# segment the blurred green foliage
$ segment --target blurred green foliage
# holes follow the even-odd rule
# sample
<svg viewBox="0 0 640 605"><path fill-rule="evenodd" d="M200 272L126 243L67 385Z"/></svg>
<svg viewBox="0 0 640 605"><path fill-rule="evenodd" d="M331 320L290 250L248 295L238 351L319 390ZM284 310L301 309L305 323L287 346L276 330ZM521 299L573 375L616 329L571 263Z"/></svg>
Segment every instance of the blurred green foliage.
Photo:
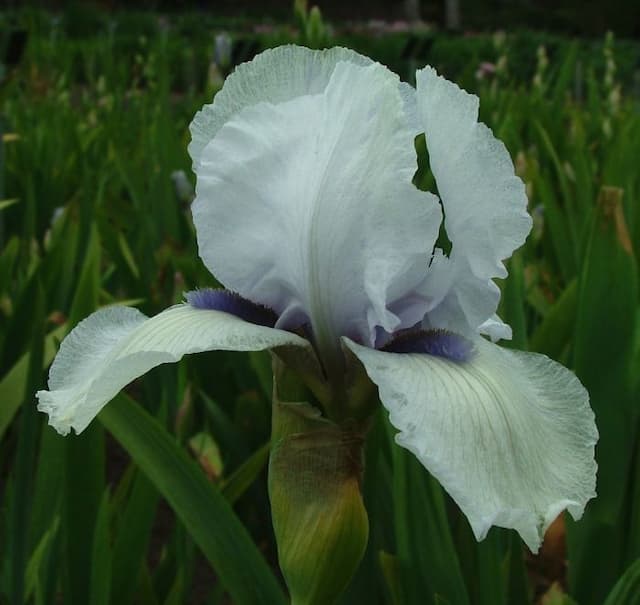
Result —
<svg viewBox="0 0 640 605"><path fill-rule="evenodd" d="M156 369L127 388L81 437L59 438L36 411L33 393L45 383L45 371L63 334L96 307L124 301L152 314L181 299L183 290L216 284L199 260L188 207L192 178L187 151L189 119L221 84L225 69L212 63L215 32L230 31L235 63L266 46L299 39L287 25L260 32L233 34L233 24L180 15L169 22L147 15L122 13L116 22L100 14L80 26L68 15L57 21L41 11L2 15L2 46L17 25L29 31L26 51L19 64L7 65L0 92L3 133L0 172L0 501L0 603L147 604L285 603L268 508L265 468L270 427L271 374L268 355L210 353ZM528 555L516 534L495 528L477 545L465 519L438 485L409 453L396 447L384 414L377 415L367 443L364 497L370 520L370 540L364 560L341 602L396 605L562 603L629 605L638 603L640 544L640 319L637 252L640 241L640 105L638 95L638 45L612 40L580 41L526 32L469 37L399 33L332 32L325 42L347 44L388 64L405 78L427 61L481 96L481 116L507 145L528 191L535 229L510 262L510 276L503 284L502 317L514 327L514 345L543 352L573 368L589 389L601 434L598 450L599 494L579 523L557 521L540 555ZM204 433L221 454L217 474L191 449ZM431 184L423 148L417 180Z"/></svg>

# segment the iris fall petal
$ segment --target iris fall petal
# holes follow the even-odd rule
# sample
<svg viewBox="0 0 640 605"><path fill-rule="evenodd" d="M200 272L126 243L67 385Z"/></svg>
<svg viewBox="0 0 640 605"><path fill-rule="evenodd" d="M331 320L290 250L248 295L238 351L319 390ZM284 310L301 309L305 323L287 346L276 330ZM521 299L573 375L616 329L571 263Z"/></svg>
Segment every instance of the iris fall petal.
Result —
<svg viewBox="0 0 640 605"><path fill-rule="evenodd" d="M160 364L179 361L184 355L211 350L255 351L287 345L307 347L308 342L294 334L246 322L232 315L220 311L195 309L187 304L172 307L151 318L130 307L109 307L96 312L76 326L63 342L49 373L48 391L38 391L38 409L49 414L49 422L60 434L67 434L72 427L79 434L112 398L128 383Z"/></svg>
<svg viewBox="0 0 640 605"><path fill-rule="evenodd" d="M477 539L482 539L492 525L516 529L532 551L537 551L545 530L562 510L567 509L576 520L581 516L587 501L595 496L596 463L593 456L597 433L586 390L571 372L543 355L510 351L479 338L475 343L476 351L469 361L460 363L429 355L388 353L374 350L346 341L379 389L380 399L389 412L390 422L398 429L397 442L412 452L440 482L467 516Z"/></svg>

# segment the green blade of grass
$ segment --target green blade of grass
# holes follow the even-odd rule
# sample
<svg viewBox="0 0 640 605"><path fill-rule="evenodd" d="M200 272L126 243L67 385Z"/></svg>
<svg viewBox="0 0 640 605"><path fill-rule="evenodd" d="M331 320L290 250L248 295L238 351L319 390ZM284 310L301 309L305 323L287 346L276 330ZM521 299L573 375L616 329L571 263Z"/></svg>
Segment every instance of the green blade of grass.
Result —
<svg viewBox="0 0 640 605"><path fill-rule="evenodd" d="M28 371L31 357L31 353L25 353L7 373L0 382L0 439L1 439L15 416L28 390ZM49 334L44 340L43 368L48 366L54 358L58 343L66 331L66 326L61 326Z"/></svg>
<svg viewBox="0 0 640 605"><path fill-rule="evenodd" d="M0 200L0 211L4 210L12 206L17 203L18 203L19 199L15 198L11 199Z"/></svg>
<svg viewBox="0 0 640 605"><path fill-rule="evenodd" d="M14 500L11 510L12 514L9 539L12 547L10 604L15 605L22 605L25 592L25 575L27 567L27 553L29 546L29 525L28 521L32 503L33 470L35 460L38 422L36 407L32 404L23 406L20 422L20 431L15 463L15 480L13 496ZM44 294L39 283L36 292L36 297L31 306L32 323L29 327L31 345L26 384L26 396L30 401L29 393L35 392L41 384L43 369L44 315Z"/></svg>
<svg viewBox="0 0 640 605"><path fill-rule="evenodd" d="M577 311L574 356L576 373L588 390L600 435L596 451L598 466L598 497L590 503L583 520L576 524L569 524L569 584L573 595L581 605L600 605L623 569L625 544L628 539L625 500L628 489L634 434L638 413L631 386L631 362L636 330L638 291L636 262L622 211L621 190L603 187L597 206L580 278ZM603 559L601 552L608 552Z"/></svg>
<svg viewBox="0 0 640 605"><path fill-rule="evenodd" d="M42 568L46 565L51 548L59 528L59 517L56 517L52 524L42 536L42 538L33 551L28 563L25 576L25 596L28 601L36 591L43 572Z"/></svg>
<svg viewBox="0 0 640 605"><path fill-rule="evenodd" d="M90 589L90 605L109 605L110 596L112 558L109 530L110 512L109 491L108 488L105 492L99 508L94 530Z"/></svg>
<svg viewBox="0 0 640 605"><path fill-rule="evenodd" d="M604 603L604 605L640 605L640 558L628 568L618 581Z"/></svg>
<svg viewBox="0 0 640 605"><path fill-rule="evenodd" d="M232 504L238 500L254 482L256 478L265 467L269 458L270 442L267 442L257 450L228 477L221 482L220 488L221 492L227 499Z"/></svg>
<svg viewBox="0 0 640 605"><path fill-rule="evenodd" d="M285 603L283 594L274 576L224 496L211 485L202 472L155 419L141 409L137 404L124 394L120 395L100 413L99 418L103 424L130 454L133 459L171 506L215 570L220 580L237 603L250 605L254 604L275 605Z"/></svg>
<svg viewBox="0 0 640 605"><path fill-rule="evenodd" d="M428 603L445 602L455 605L464 605L470 602L463 579L447 518L442 490L436 480L430 476L413 455L399 446L392 444L394 506L394 521L397 551L402 577L402 602L408 605L424 605ZM388 425L389 437L395 430Z"/></svg>
<svg viewBox="0 0 640 605"><path fill-rule="evenodd" d="M147 549L159 497L157 491L145 475L136 471L130 496L123 511L122 516L113 550L112 579L112 604L117 605L126 605L132 601Z"/></svg>
<svg viewBox="0 0 640 605"><path fill-rule="evenodd" d="M512 327L513 335L513 339L507 342L506 346L512 347L518 349L527 349L527 329L525 313L525 301L524 265L522 257L522 251L517 251L512 257L509 262L509 275L504 285L501 303L501 316L504 321Z"/></svg>
<svg viewBox="0 0 640 605"><path fill-rule="evenodd" d="M533 334L530 341L531 350L545 354L554 359L559 359L571 338L573 332L578 295L577 280L573 279L564 290L547 313L542 322Z"/></svg>
<svg viewBox="0 0 640 605"><path fill-rule="evenodd" d="M65 599L72 605L83 605L90 600L93 549L92 540L87 538L94 535L105 487L105 456L104 431L96 422L80 435L65 439L66 459L65 467L64 532L66 543L66 586ZM91 227L80 275L69 315L69 326L74 326L97 307L100 288L100 266L101 254L100 243L96 227Z"/></svg>

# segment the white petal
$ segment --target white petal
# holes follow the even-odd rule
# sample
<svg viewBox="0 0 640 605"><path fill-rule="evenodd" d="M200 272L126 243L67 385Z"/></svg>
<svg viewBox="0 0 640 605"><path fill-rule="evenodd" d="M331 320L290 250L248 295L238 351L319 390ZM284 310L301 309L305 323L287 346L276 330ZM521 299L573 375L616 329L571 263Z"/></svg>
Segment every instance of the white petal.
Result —
<svg viewBox="0 0 640 605"><path fill-rule="evenodd" d="M518 247L522 245L531 228L531 219L526 211L527 201L524 185L514 173L513 163L503 143L495 138L489 128L478 122L478 99L440 76L429 66L416 73L418 114L425 133L430 163L444 208L446 230L452 246L450 271L456 274L450 286L460 308L473 307L474 301L468 298L476 296L484 289L492 287L490 279L507 276L503 261ZM460 332L475 330L496 311L498 299L493 307L485 309L479 323L477 317L466 317L466 325L450 326Z"/></svg>
<svg viewBox="0 0 640 605"><path fill-rule="evenodd" d="M211 350L255 351L285 345L308 346L307 342L294 334L249 323L223 312L195 309L187 305L176 305L151 318L147 317L137 310L129 307L110 307L97 311L75 327L62 343L49 374L49 391L38 391L38 409L49 414L49 422L60 434L67 434L72 427L79 434L109 401L127 384L157 365L178 361L187 354Z"/></svg>
<svg viewBox="0 0 640 605"><path fill-rule="evenodd" d="M432 303L423 322L425 328L445 329L470 337L476 336L478 332L484 333L483 328L494 315L500 300L500 289L491 279L481 279L474 276L468 261L463 258L445 256L440 249L436 249L431 265L421 288L425 295ZM511 329L505 323L505 331Z"/></svg>
<svg viewBox="0 0 640 605"><path fill-rule="evenodd" d="M241 110L218 130L216 137L203 149L198 168L197 195L193 210L201 256L209 269L226 287L255 302L266 305L291 321L309 321L320 350L339 348L339 335L347 335L362 342L373 343L378 325L389 332L421 317L414 306L402 307L402 318L388 309L406 298L423 278L440 222L440 208L433 195L418 191L411 182L416 169L412 126L408 123L397 77L377 63L364 67L342 61L336 65L323 93L298 97L278 104L262 103ZM290 327L283 318L278 326Z"/></svg>
<svg viewBox="0 0 640 605"><path fill-rule="evenodd" d="M262 52L251 61L241 64L229 76L211 104L206 105L195 115L190 127L192 139L188 149L196 168L203 150L223 125L242 109L264 102L276 104L304 95L322 93L326 88L336 65L340 62L347 62L357 65L364 66L372 64L372 60L349 49L339 47L318 51L295 45L285 45ZM406 113L415 133L419 132L415 94L415 90L407 83L399 83Z"/></svg>
<svg viewBox="0 0 640 605"><path fill-rule="evenodd" d="M488 336L494 343L500 340L511 340L513 335L511 327L502 321L495 313L494 315L479 326L479 333Z"/></svg>
<svg viewBox="0 0 640 605"><path fill-rule="evenodd" d="M423 131L418 114L416 91L414 87L405 82L400 82L400 86L399 90L402 98L403 106L406 118L412 133L414 137L419 135Z"/></svg>
<svg viewBox="0 0 640 605"><path fill-rule="evenodd" d="M265 51L249 62L239 65L227 79L221 91L216 95L212 104L206 105L195 116L190 126L192 140L189 146L189 152L194 162L194 170L199 161L202 151L225 123L244 108L263 102L277 103L289 100L298 96L321 93L326 87L336 64L342 60L361 65L371 64L371 60L350 50L342 48L334 48L320 52L297 46L288 45Z"/></svg>
<svg viewBox="0 0 640 605"><path fill-rule="evenodd" d="M508 351L479 338L476 343L476 352L469 361L462 363L427 355L386 353L346 342L364 365L370 377L378 386L381 401L390 413L390 422L398 429L397 442L411 451L442 484L467 516L477 538L482 539L492 525L516 529L532 551L536 551L547 527L562 510L567 509L576 520L581 516L587 501L595 496L596 465L594 455L597 432L587 393L573 373L543 355Z"/></svg>

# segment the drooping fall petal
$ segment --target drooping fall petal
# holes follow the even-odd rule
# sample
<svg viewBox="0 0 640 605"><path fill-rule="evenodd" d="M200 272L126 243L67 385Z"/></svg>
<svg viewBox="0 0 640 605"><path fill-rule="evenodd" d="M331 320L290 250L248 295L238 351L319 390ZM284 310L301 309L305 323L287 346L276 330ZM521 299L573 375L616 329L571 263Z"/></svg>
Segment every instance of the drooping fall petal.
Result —
<svg viewBox="0 0 640 605"><path fill-rule="evenodd" d="M463 363L432 355L389 353L366 348L346 340L347 345L361 361L370 377L378 387L381 401L388 411L390 422L398 431L397 443L410 450L439 481L465 513L477 538L482 539L492 525L516 529L532 551L537 551L545 530L562 510L567 509L575 519L580 517L588 500L595 496L596 465L594 455L597 432L587 392L573 373L543 355L510 351L479 338L475 342L475 353Z"/></svg>
<svg viewBox="0 0 640 605"><path fill-rule="evenodd" d="M287 345L309 347L308 342L294 334L250 323L224 312L200 309L185 304L172 307L151 318L130 307L108 307L94 313L75 327L62 343L49 374L48 390L36 393L39 400L38 409L49 414L49 422L60 434L67 434L72 427L79 434L109 401L128 383L160 364L179 361L184 355L211 350L255 351Z"/></svg>

